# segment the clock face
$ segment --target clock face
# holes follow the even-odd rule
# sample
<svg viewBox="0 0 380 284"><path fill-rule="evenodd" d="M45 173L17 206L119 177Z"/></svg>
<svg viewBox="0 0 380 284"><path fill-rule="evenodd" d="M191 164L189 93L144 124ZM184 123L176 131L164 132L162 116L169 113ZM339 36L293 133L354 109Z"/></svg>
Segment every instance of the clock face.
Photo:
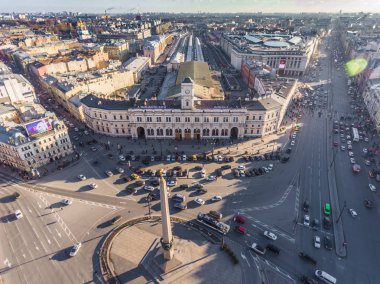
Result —
<svg viewBox="0 0 380 284"><path fill-rule="evenodd" d="M185 93L188 94L190 93L190 90L186 89L188 90L185 90Z"/></svg>

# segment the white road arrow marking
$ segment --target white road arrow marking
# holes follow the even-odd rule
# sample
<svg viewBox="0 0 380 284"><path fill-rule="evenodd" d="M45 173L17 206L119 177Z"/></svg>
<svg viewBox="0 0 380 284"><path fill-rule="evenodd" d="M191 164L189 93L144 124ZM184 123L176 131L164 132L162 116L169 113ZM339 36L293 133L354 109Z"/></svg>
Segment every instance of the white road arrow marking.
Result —
<svg viewBox="0 0 380 284"><path fill-rule="evenodd" d="M246 256L241 252L241 256L247 263L250 268L250 264Z"/></svg>

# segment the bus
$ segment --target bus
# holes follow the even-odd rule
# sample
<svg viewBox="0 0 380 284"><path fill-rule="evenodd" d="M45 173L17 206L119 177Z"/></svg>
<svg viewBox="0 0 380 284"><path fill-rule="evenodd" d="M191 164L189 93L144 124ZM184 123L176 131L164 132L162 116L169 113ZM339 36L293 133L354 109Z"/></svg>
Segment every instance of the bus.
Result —
<svg viewBox="0 0 380 284"><path fill-rule="evenodd" d="M226 224L215 219L207 214L202 213L200 212L197 217L197 221L202 224L225 235L226 234L229 232L230 228L230 226Z"/></svg>
<svg viewBox="0 0 380 284"><path fill-rule="evenodd" d="M353 136L353 141L358 142L359 140L359 136L358 129L356 128L352 128Z"/></svg>

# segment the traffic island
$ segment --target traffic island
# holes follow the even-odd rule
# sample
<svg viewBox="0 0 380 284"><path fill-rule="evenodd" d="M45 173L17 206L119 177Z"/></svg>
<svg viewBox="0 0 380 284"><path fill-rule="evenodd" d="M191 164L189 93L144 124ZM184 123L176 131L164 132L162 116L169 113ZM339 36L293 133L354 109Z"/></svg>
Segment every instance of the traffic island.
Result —
<svg viewBox="0 0 380 284"><path fill-rule="evenodd" d="M211 242L208 234L200 231L194 226L190 226L188 222L172 217L174 257L168 261L164 260L161 242L161 220L158 216L151 219L141 219L131 225L123 224L113 232L105 242L101 251L102 260L102 267L106 280L110 283L206 283L243 283L242 270L240 266L232 263L228 255L221 250L219 243Z"/></svg>

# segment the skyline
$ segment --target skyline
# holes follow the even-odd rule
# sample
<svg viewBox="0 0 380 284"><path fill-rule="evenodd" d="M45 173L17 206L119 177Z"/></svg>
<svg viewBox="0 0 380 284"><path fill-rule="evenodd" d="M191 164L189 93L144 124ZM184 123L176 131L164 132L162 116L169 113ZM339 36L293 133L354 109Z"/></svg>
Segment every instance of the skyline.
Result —
<svg viewBox="0 0 380 284"><path fill-rule="evenodd" d="M140 1L132 0L127 3L121 0L108 1L106 5L101 0L85 1L78 2L74 0L68 0L64 2L65 3L46 0L36 0L32 2L25 0L20 0L16 6L13 2L2 3L2 8L3 12L10 13L14 12L18 13L31 12L63 12L61 11L88 13L104 13L104 10L113 7L115 8L107 13L119 13L138 12L142 13L151 12L188 13L200 12L213 13L237 13L241 12L248 13L262 12L266 13L271 12L277 13L324 12L338 12L341 10L344 12L367 12L376 13L380 12L380 2L374 3L370 1L342 0L334 0L330 1L326 0L231 0L190 0L185 3L180 0L164 0L160 1L154 0L146 0L142 5Z"/></svg>

